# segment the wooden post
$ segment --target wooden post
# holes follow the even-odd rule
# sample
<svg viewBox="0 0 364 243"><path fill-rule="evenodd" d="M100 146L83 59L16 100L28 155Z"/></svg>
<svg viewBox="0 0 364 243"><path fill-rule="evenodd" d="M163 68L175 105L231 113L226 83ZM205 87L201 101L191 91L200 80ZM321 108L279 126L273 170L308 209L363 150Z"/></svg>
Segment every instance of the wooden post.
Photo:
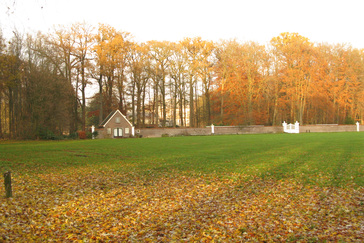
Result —
<svg viewBox="0 0 364 243"><path fill-rule="evenodd" d="M11 178L11 172L9 171L4 173L4 181L6 194L6 198L8 198L12 197L12 193Z"/></svg>

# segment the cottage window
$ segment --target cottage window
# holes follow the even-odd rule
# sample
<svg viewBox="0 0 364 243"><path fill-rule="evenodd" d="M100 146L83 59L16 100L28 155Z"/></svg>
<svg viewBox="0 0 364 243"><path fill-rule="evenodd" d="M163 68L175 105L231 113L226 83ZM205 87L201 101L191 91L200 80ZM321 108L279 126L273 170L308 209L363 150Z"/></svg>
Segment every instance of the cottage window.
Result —
<svg viewBox="0 0 364 243"><path fill-rule="evenodd" d="M121 121L120 122L120 117L116 117L115 121L116 123L120 123Z"/></svg>
<svg viewBox="0 0 364 243"><path fill-rule="evenodd" d="M111 128L107 128L107 134L110 135L111 133Z"/></svg>
<svg viewBox="0 0 364 243"><path fill-rule="evenodd" d="M125 128L125 134L129 134L129 128Z"/></svg>

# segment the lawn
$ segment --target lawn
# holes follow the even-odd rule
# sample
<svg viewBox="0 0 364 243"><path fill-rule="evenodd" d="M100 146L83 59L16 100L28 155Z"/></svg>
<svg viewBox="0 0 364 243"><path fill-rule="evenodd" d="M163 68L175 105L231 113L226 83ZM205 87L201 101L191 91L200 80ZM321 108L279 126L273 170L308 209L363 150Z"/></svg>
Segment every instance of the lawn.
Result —
<svg viewBox="0 0 364 243"><path fill-rule="evenodd" d="M121 241L135 242L212 241L218 242L255 241L300 241L304 242L341 241L363 241L364 229L364 133L309 133L305 134L277 134L181 137L141 139L57 141L26 141L0 142L0 172L12 171L13 197L9 199L0 196L0 241L78 241L82 242ZM3 185L0 190L0 195L5 195Z"/></svg>

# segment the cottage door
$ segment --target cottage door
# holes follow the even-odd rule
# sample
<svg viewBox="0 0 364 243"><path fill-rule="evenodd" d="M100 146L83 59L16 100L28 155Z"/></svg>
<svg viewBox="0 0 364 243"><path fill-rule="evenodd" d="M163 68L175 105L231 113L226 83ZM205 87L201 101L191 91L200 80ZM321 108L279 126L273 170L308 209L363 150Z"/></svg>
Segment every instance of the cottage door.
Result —
<svg viewBox="0 0 364 243"><path fill-rule="evenodd" d="M122 128L114 128L114 138L119 138L123 136L123 133Z"/></svg>

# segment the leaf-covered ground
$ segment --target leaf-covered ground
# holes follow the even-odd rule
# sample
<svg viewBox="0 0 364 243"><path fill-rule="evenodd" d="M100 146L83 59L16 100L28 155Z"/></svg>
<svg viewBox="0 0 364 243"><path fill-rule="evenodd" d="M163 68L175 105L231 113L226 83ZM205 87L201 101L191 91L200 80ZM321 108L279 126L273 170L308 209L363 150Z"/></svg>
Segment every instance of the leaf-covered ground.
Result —
<svg viewBox="0 0 364 243"><path fill-rule="evenodd" d="M14 198L5 199L4 186L0 186L0 242L198 242L364 242L364 133L308 133L295 135L277 134L230 136L208 136L142 139L67 141L0 141L0 172L12 171Z"/></svg>
<svg viewBox="0 0 364 243"><path fill-rule="evenodd" d="M9 199L0 198L0 242L44 242L48 241L69 242L196 242L261 242L266 241L323 242L327 241L364 242L364 188L355 186L337 187L322 187L301 183L290 178L278 179L246 176L242 173L233 173L223 177L212 174L197 174L177 172L143 175L131 172L125 173L108 170L101 171L90 168L79 168L66 173L47 173L35 175L13 175L14 197ZM1 186L0 194L4 196L4 190Z"/></svg>

